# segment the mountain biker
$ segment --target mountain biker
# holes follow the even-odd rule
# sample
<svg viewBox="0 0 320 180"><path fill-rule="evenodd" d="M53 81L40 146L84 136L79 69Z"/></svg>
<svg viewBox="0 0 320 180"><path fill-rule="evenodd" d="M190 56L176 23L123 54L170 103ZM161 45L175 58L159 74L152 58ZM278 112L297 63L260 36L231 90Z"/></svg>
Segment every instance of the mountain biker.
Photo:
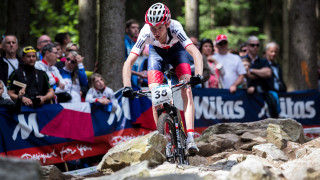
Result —
<svg viewBox="0 0 320 180"><path fill-rule="evenodd" d="M163 72L166 64L171 64L175 70L176 74L180 81L184 79L191 82L192 86L201 83L202 79L202 72L203 66L202 55L186 34L183 29L182 25L177 21L171 19L170 11L167 6L161 3L154 3L148 10L145 15L145 24L141 30L138 38L127 59L124 64L122 73L124 86L123 95L125 97L133 97L133 92L130 79L132 67L142 50L145 44L149 44L148 74L148 84L150 90L157 86L161 85L163 82L164 76ZM191 88L189 87L181 90L188 137L187 140L187 147L190 154L195 154L199 151L193 139L194 131L194 106ZM188 52L193 57L195 66L195 76L191 76L191 71L187 55ZM157 124L158 116L154 106L153 107L153 116L156 124Z"/></svg>

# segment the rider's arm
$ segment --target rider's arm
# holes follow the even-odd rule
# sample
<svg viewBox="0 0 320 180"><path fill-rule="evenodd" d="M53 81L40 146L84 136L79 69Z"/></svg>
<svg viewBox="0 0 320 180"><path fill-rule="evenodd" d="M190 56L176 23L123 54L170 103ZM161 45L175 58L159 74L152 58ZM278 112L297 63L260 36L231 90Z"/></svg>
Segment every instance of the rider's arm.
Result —
<svg viewBox="0 0 320 180"><path fill-rule="evenodd" d="M196 47L195 45L191 44L186 47L186 51L192 56L194 60L195 70L195 75L201 75L202 77L203 69L203 62L202 58L203 58L201 53L200 52Z"/></svg>
<svg viewBox="0 0 320 180"><path fill-rule="evenodd" d="M130 53L127 59L124 64L122 72L123 81L124 87L129 86L127 87L131 87L131 74L132 68L134 64L138 57L139 56L133 53Z"/></svg>

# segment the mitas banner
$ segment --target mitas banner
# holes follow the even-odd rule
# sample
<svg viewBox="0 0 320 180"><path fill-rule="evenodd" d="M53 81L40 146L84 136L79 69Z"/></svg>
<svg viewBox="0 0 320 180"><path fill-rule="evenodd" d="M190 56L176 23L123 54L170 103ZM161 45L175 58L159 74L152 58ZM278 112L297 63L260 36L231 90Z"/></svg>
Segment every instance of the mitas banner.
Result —
<svg viewBox="0 0 320 180"><path fill-rule="evenodd" d="M11 114L4 108L0 108L1 129L0 130L0 155L7 156L13 156L26 159L34 159L39 161L43 164L53 164L83 158L104 154L113 146L123 141L131 139L135 137L145 135L156 128L152 115L151 100L146 97L130 100L121 96L121 91L117 91L116 95L119 105L115 113L111 113L107 112L105 107L99 104L79 103L63 103L59 104L45 105L40 108L35 109L23 106L20 114ZM201 132L209 126L219 123L246 122L250 122L268 118L267 106L261 94L248 94L243 90L238 90L235 94L230 94L229 90L219 89L203 89L193 89L194 102L195 108L195 127L196 135L200 135ZM281 111L280 116L297 120L304 126L306 134L314 137L318 136L320 124L320 93L315 90L308 90L279 94ZM182 103L180 93L176 91L174 95L176 106L182 110Z"/></svg>

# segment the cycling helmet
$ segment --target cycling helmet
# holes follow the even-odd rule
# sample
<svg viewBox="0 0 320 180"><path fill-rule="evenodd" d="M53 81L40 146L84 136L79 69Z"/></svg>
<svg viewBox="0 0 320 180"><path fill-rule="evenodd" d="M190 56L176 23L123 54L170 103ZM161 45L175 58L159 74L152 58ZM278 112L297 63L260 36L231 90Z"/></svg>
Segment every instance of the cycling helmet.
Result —
<svg viewBox="0 0 320 180"><path fill-rule="evenodd" d="M165 5L161 3L155 3L150 7L146 13L145 18L145 23L149 24L151 26L157 26L161 24L166 24L170 21L171 17L171 14L169 8Z"/></svg>

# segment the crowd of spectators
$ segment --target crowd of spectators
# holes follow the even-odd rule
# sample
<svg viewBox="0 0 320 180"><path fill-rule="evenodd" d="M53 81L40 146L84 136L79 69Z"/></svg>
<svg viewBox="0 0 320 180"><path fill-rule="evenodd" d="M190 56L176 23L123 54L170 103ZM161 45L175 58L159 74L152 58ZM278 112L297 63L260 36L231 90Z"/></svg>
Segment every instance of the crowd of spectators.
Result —
<svg viewBox="0 0 320 180"><path fill-rule="evenodd" d="M19 53L18 40L15 35L5 35L1 41L0 72L0 105L5 105L10 109L18 109L14 112L19 112L22 105L37 108L45 104L49 104L69 102L82 102L99 103L107 105L112 103L113 113L118 107L117 99L113 95L113 90L107 87L105 81L98 83L94 83L88 95L89 86L88 79L83 63L86 59L79 52L79 46L71 42L69 33L59 33L54 38L56 42L52 42L50 37L44 34L39 37L37 41L37 50L31 46L22 47ZM108 103L106 104L105 100L91 101L93 89L98 95L101 90L104 97L108 99ZM94 76L96 79L102 76L96 73ZM15 108L10 108L14 105ZM87 94L89 97L85 98Z"/></svg>

